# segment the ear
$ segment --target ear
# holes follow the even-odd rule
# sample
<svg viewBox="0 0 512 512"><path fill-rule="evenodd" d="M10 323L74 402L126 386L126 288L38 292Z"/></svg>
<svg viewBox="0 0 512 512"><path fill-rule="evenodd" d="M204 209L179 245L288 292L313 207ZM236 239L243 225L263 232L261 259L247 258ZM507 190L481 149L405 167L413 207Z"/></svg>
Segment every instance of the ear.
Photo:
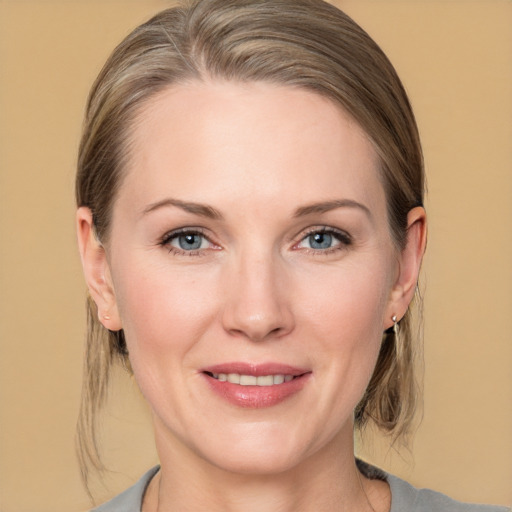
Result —
<svg viewBox="0 0 512 512"><path fill-rule="evenodd" d="M414 295L417 283L422 260L426 245L427 226L426 213L423 207L415 207L408 212L407 227L407 238L405 248L400 252L399 259L399 267L397 276L391 292L390 298L387 310L387 315L384 321L384 331L393 325L392 317L396 315L397 322L404 316Z"/></svg>
<svg viewBox="0 0 512 512"><path fill-rule="evenodd" d="M115 294L105 250L103 246L96 236L93 224L92 211L86 207L80 207L77 211L76 218L78 243L85 279L91 296L96 304L98 312L98 320L108 329L114 331L120 330L122 326L119 316Z"/></svg>

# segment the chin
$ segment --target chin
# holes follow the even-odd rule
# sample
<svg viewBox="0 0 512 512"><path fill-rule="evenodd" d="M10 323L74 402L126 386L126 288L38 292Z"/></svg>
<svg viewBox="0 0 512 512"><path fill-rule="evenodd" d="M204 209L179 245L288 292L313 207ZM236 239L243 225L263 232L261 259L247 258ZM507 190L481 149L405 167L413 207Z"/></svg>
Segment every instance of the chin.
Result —
<svg viewBox="0 0 512 512"><path fill-rule="evenodd" d="M239 431L233 430L228 430L222 435L204 439L201 446L197 446L198 452L207 462L219 468L229 472L248 475L267 475L285 472L295 467L315 451L314 445L305 438L297 438L296 434L284 428L266 428L256 424L249 428L243 428Z"/></svg>
<svg viewBox="0 0 512 512"><path fill-rule="evenodd" d="M243 475L256 475L263 476L276 474L285 472L297 466L301 458L298 453L286 453L276 450L251 449L250 451L235 448L219 456L213 455L206 460L218 468L228 472Z"/></svg>

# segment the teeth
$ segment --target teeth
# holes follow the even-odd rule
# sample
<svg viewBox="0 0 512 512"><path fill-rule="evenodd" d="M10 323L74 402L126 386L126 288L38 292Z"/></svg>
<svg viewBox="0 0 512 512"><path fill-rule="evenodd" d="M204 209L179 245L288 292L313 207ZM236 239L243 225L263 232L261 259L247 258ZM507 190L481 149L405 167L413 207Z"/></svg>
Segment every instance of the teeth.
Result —
<svg viewBox="0 0 512 512"><path fill-rule="evenodd" d="M239 384L244 386L247 385L257 385L258 379L259 378L255 376L245 375L240 375L239 382Z"/></svg>
<svg viewBox="0 0 512 512"><path fill-rule="evenodd" d="M274 383L274 376L270 375L266 376L260 376L256 377L256 385L261 386L272 386Z"/></svg>
<svg viewBox="0 0 512 512"><path fill-rule="evenodd" d="M259 376L248 375L244 375L233 373L228 374L222 373L212 373L213 377L223 382L227 381L227 382L244 386L269 386L281 384L285 382L289 382L295 378L291 375L283 375L283 374Z"/></svg>
<svg viewBox="0 0 512 512"><path fill-rule="evenodd" d="M240 376L241 375L232 373L227 375L227 381L230 383L236 384L240 384Z"/></svg>

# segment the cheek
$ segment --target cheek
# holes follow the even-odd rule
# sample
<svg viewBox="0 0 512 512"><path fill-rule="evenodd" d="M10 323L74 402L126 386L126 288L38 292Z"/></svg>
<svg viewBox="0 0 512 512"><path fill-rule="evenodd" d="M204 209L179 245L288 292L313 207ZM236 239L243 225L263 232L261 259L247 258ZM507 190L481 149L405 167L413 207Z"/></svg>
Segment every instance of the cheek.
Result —
<svg viewBox="0 0 512 512"><path fill-rule="evenodd" d="M301 310L303 316L307 317L315 324L316 328L328 334L330 339L339 336L341 340L346 336L359 339L363 344L369 337L361 335L365 332L374 334L369 339L379 338L382 333L383 320L388 298L391 290L388 267L383 260L367 263L341 266L337 268L330 268L318 269L314 272L302 273L301 278L297 280L297 288L294 292L295 306Z"/></svg>
<svg viewBox="0 0 512 512"><path fill-rule="evenodd" d="M157 358L165 354L169 355L169 347L177 355L187 351L202 335L215 316L218 304L214 284L215 278L214 273L207 278L204 272L195 272L173 268L172 271L164 266L148 267L147 264L135 262L128 266L131 272L114 276L116 296L129 351L132 357Z"/></svg>
<svg viewBox="0 0 512 512"><path fill-rule="evenodd" d="M130 273L119 277L116 294L131 365L138 386L153 410L157 415L165 411L172 411L174 428L179 430L182 419L187 417L186 404L191 401L191 397L183 403L183 397L188 396L197 378L197 348L202 346L206 351L215 349L200 342L213 323L217 312L218 302L213 292L213 275L209 282L205 282L205 277L196 275L192 272L182 272L178 269L170 270L164 266L150 268L147 264L139 266L134 264L130 267Z"/></svg>
<svg viewBox="0 0 512 512"><path fill-rule="evenodd" d="M338 407L342 404L353 408L359 401L372 375L382 341L383 323L389 292L389 281L385 266L374 262L373 266L363 265L330 272L324 275L318 274L308 283L296 292L297 307L301 307L302 325L304 330L301 339L311 347L311 340L315 340L314 357L320 374L324 375L327 383L324 389L334 389L334 394L324 394L322 399L326 401L326 409Z"/></svg>

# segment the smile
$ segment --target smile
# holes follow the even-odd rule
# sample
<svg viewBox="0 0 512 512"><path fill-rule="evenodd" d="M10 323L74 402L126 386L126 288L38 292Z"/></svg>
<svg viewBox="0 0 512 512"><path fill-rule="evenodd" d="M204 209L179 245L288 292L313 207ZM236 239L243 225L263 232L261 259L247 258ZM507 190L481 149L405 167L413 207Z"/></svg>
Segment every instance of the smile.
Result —
<svg viewBox="0 0 512 512"><path fill-rule="evenodd" d="M208 388L220 399L238 407L257 409L271 407L287 400L300 393L312 375L311 370L277 363L257 364L243 363L239 362L221 364L202 369L201 373L204 377Z"/></svg>
<svg viewBox="0 0 512 512"><path fill-rule="evenodd" d="M234 373L209 373L210 376L222 382L227 382L244 386L258 386L265 387L283 384L283 383L288 382L294 379L294 375L287 375L281 374L257 376Z"/></svg>

